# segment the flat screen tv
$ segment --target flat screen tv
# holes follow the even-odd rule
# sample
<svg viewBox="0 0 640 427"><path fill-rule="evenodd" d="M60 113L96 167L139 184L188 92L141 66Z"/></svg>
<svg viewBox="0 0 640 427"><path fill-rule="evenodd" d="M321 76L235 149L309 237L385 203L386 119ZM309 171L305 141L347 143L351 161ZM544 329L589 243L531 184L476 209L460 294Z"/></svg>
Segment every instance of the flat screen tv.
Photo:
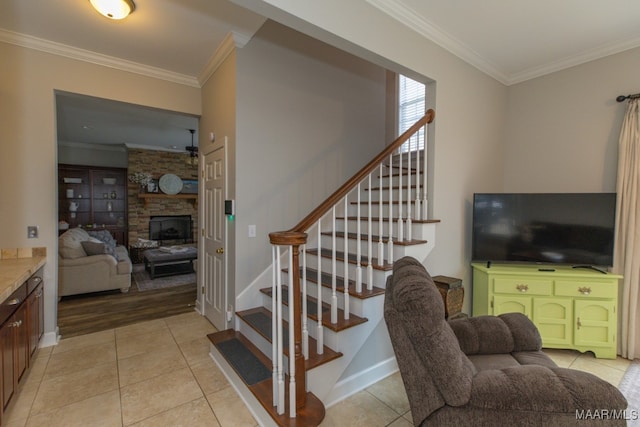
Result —
<svg viewBox="0 0 640 427"><path fill-rule="evenodd" d="M472 258L475 262L560 264L578 266L609 267L613 265L616 199L616 193L502 193L486 194L475 193L473 204Z"/></svg>

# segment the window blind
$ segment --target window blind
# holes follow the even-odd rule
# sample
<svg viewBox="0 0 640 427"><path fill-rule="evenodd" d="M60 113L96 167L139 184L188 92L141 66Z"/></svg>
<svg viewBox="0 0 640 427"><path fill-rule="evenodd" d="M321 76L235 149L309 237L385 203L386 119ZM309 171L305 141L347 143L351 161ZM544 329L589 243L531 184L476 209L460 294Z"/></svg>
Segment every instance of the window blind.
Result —
<svg viewBox="0 0 640 427"><path fill-rule="evenodd" d="M413 80L400 74L399 79L398 98L399 113L398 118L399 130L399 134L403 133L425 114L425 101L426 89L424 84ZM408 140L401 148L402 152L416 151L424 148L424 141L425 139L424 132L419 132Z"/></svg>

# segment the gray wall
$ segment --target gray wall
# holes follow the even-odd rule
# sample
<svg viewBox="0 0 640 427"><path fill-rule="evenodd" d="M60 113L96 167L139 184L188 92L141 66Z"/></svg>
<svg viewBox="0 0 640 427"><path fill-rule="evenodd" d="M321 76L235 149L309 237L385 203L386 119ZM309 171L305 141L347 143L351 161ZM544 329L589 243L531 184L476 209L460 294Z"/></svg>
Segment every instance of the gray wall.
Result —
<svg viewBox="0 0 640 427"><path fill-rule="evenodd" d="M291 228L383 148L385 143L385 70L273 22L267 22L248 44L237 52L237 84L236 207L237 293L254 280L271 262L271 254L267 233ZM257 225L257 238L247 238L249 224Z"/></svg>

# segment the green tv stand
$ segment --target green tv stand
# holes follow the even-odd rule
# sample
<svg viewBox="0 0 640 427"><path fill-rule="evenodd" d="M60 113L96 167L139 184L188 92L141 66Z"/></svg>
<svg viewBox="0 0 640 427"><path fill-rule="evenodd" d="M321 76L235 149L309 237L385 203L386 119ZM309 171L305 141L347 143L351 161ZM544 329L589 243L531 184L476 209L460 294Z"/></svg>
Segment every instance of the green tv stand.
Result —
<svg viewBox="0 0 640 427"><path fill-rule="evenodd" d="M575 269L569 266L556 266L493 264L489 267L484 263L472 263L473 273L473 315L497 315L509 312L519 312L528 316L540 331L544 348L575 349L582 352L592 351L597 358L615 359L617 352L617 322L618 282L623 276L586 269Z"/></svg>

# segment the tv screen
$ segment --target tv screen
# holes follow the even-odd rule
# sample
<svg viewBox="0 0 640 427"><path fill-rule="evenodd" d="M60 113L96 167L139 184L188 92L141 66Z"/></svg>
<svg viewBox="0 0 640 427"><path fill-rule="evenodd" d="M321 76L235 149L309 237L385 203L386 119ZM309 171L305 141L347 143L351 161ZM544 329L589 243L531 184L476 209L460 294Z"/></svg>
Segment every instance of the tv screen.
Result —
<svg viewBox="0 0 640 427"><path fill-rule="evenodd" d="M613 265L616 198L616 193L558 193L482 194L476 193L473 199L472 260L477 261L579 265L609 267Z"/></svg>

